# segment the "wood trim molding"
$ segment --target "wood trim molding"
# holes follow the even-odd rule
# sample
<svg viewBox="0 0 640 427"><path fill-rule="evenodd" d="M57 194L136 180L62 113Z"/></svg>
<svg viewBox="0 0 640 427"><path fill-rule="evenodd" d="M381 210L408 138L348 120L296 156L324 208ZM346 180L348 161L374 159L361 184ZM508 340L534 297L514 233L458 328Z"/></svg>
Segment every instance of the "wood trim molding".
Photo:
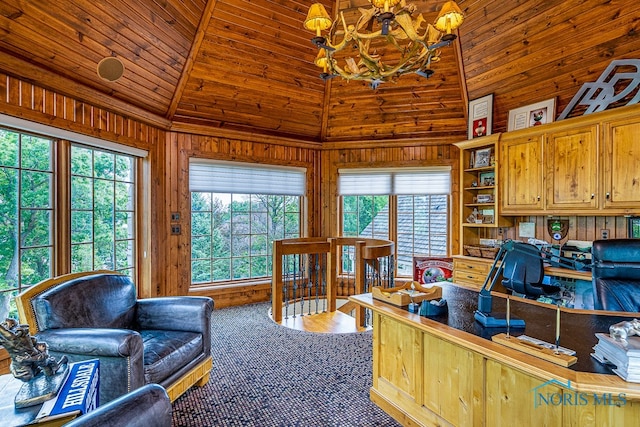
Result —
<svg viewBox="0 0 640 427"><path fill-rule="evenodd" d="M312 141L307 141L291 138L266 135L256 133L225 129L208 126L185 123L177 122L173 123L170 131L186 133L193 135L210 136L220 138L234 139L252 142L276 144L277 145L298 147L314 149L320 149L323 143Z"/></svg>
<svg viewBox="0 0 640 427"><path fill-rule="evenodd" d="M181 74L165 117L170 120L176 112L179 101L182 97L184 91L195 62L195 59L203 41L217 2L217 0L208 0L199 23L190 51L187 57Z"/></svg>

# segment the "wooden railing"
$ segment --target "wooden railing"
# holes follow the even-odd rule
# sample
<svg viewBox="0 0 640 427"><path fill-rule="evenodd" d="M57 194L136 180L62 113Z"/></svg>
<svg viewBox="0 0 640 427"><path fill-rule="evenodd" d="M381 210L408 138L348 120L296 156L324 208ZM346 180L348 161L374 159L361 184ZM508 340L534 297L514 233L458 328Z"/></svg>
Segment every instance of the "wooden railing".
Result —
<svg viewBox="0 0 640 427"><path fill-rule="evenodd" d="M335 312L337 308L337 300L355 294L370 292L373 285L385 288L393 287L395 269L394 252L394 243L388 240L339 237L341 238L306 238L278 240L273 243L272 314L274 321L281 322L283 317L316 314L323 312ZM366 311L356 304L346 303L339 310L345 312L354 311L358 326L364 326L368 323Z"/></svg>

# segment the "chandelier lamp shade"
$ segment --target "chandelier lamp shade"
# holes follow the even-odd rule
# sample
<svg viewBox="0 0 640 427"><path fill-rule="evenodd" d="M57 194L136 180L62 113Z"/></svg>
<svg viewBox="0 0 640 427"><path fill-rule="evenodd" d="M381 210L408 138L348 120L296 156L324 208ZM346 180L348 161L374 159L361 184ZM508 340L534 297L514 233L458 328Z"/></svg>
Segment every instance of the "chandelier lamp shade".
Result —
<svg viewBox="0 0 640 427"><path fill-rule="evenodd" d="M374 90L380 83L392 81L405 74L416 74L428 79L434 72L430 65L440 60L441 48L449 45L457 37L453 32L463 23L464 16L455 1L448 1L444 3L433 25L426 22L421 13L415 14L417 7L402 0L369 0L372 7L368 9L359 8L361 15L354 24L347 24L343 10L339 15L339 19L332 20L321 3L313 3L303 24L305 28L316 33L311 41L319 50L314 63L324 71L319 76L325 80L339 76L346 80L356 80L367 81Z"/></svg>

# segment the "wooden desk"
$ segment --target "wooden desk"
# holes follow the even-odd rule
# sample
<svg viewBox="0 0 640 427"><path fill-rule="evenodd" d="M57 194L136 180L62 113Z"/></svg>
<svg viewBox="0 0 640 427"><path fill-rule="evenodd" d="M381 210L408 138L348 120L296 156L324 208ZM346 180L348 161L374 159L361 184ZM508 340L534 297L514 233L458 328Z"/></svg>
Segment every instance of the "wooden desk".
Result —
<svg viewBox="0 0 640 427"><path fill-rule="evenodd" d="M626 426L636 426L640 417L640 384L626 382L589 356L597 340L593 333L607 331L608 326L628 317L567 309L562 310L561 345L577 350L578 363L568 369L490 341L490 336L505 330L483 328L473 320L473 312L477 306L477 291L445 283L442 296L449 302L449 314L430 319L372 298L371 294L356 295L348 299L373 311L373 385L370 391L371 400L404 425L505 426L519 425ZM530 336L552 342L555 334L555 308L511 298L512 313L526 320L525 333ZM494 299L494 312L505 311L505 302L497 295ZM511 330L511 334L518 335L524 331Z"/></svg>
<svg viewBox="0 0 640 427"><path fill-rule="evenodd" d="M70 413L58 418L37 422L36 417L42 405L37 405L30 407L19 409L15 409L14 404L14 398L23 383L9 374L0 376L0 425L3 427L14 427L32 425L51 427L56 427L61 426L78 416L80 412Z"/></svg>

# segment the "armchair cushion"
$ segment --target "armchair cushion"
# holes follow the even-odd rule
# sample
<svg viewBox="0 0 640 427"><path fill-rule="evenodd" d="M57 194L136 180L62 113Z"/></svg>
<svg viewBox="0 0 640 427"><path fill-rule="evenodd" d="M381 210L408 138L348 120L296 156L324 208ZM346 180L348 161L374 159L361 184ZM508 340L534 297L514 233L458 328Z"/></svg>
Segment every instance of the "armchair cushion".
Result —
<svg viewBox="0 0 640 427"><path fill-rule="evenodd" d="M141 334L144 347L144 371L145 383L160 383L172 374L184 366L186 361L196 360L199 355L203 354L203 340L201 334L193 332L154 330L143 330L139 333Z"/></svg>
<svg viewBox="0 0 640 427"><path fill-rule="evenodd" d="M592 243L592 283L594 295L594 308L612 311L623 311L636 312L640 311L640 239L611 239L607 240L597 240Z"/></svg>
<svg viewBox="0 0 640 427"><path fill-rule="evenodd" d="M116 274L109 275L108 274L84 276L60 284L44 292L33 300L35 314L39 330L81 327L90 328L100 328L131 329L135 315L136 307L136 289L129 277Z"/></svg>

